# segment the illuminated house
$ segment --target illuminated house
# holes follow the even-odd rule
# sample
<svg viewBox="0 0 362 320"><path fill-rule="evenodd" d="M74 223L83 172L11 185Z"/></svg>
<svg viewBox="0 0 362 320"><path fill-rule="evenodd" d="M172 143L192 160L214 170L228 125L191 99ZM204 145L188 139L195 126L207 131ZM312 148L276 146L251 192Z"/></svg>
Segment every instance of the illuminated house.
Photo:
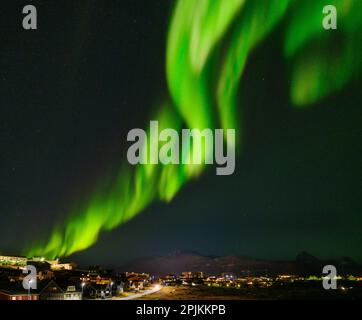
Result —
<svg viewBox="0 0 362 320"><path fill-rule="evenodd" d="M55 264L51 264L51 270L56 271L70 271L75 269L76 268L76 264L74 263L53 263Z"/></svg>
<svg viewBox="0 0 362 320"><path fill-rule="evenodd" d="M30 294L24 292L10 291L4 290L0 290L0 300L9 300L13 301L22 300L39 300L39 294L34 294L30 293Z"/></svg>
<svg viewBox="0 0 362 320"><path fill-rule="evenodd" d="M177 277L174 275L167 275L165 276L160 278L160 280L163 284L168 285L169 285L173 284L177 282Z"/></svg>
<svg viewBox="0 0 362 320"><path fill-rule="evenodd" d="M53 280L52 280L41 290L40 295L40 299L43 300L82 300L82 293L76 290L75 286L66 286L65 290L64 290Z"/></svg>
<svg viewBox="0 0 362 320"><path fill-rule="evenodd" d="M95 273L89 273L86 275L82 275L80 278L81 281L85 283L90 283L98 285L108 285L112 282L112 278L109 276L99 275L101 274Z"/></svg>
<svg viewBox="0 0 362 320"><path fill-rule="evenodd" d="M27 263L28 259L24 257L8 256L0 256L0 266L13 267L23 267L27 265Z"/></svg>
<svg viewBox="0 0 362 320"><path fill-rule="evenodd" d="M72 262L70 263L62 263L58 260L60 259L52 260L48 260L42 257L34 257L28 261L32 264L33 263L48 264L50 265L50 269L54 271L70 271L75 269L76 268L76 264Z"/></svg>
<svg viewBox="0 0 362 320"><path fill-rule="evenodd" d="M126 289L129 290L134 290L138 291L139 290L143 290L146 285L148 285L149 282L151 278L149 274L143 273L139 273L127 272L122 276L123 280Z"/></svg>
<svg viewBox="0 0 362 320"><path fill-rule="evenodd" d="M181 278L186 279L199 279L203 278L203 272L193 272L187 271L189 272L182 272L181 277Z"/></svg>
<svg viewBox="0 0 362 320"><path fill-rule="evenodd" d="M235 273L225 272L221 274L221 277L227 279L235 279L237 278L235 274L233 274Z"/></svg>

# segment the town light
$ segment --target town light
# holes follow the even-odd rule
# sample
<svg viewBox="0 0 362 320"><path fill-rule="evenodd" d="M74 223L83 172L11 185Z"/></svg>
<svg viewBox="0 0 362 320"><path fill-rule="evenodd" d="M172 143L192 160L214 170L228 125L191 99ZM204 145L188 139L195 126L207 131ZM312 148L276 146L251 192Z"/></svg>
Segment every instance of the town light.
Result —
<svg viewBox="0 0 362 320"><path fill-rule="evenodd" d="M112 298L112 288L114 284L113 280L110 284L110 295Z"/></svg>
<svg viewBox="0 0 362 320"><path fill-rule="evenodd" d="M28 284L28 299L30 299L30 296L31 284L33 281L33 279L29 279Z"/></svg>

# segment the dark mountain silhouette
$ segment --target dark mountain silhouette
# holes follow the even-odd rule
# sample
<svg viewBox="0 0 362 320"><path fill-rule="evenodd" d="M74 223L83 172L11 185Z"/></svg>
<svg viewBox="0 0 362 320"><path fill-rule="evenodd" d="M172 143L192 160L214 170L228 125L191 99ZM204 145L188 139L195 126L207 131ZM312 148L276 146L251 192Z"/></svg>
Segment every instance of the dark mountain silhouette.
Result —
<svg viewBox="0 0 362 320"><path fill-rule="evenodd" d="M232 256L206 256L195 252L187 251L176 251L163 256L143 258L135 260L118 268L120 272L130 271L139 272L145 272L160 276L168 274L179 274L184 271L202 271L207 275L217 275L226 272L231 272L239 275L256 274L273 274L284 273L306 275L321 275L323 266L330 264L336 266L339 274L362 274L362 266L356 263L351 258L345 258L323 261L306 252L299 253L294 261L277 261L258 259L242 256L230 255Z"/></svg>
<svg viewBox="0 0 362 320"><path fill-rule="evenodd" d="M336 267L338 274L344 275L351 274L361 274L362 266L358 264L349 257L344 257L337 259L320 260L317 258L306 252L303 252L297 255L296 260L297 272L302 275L319 274L325 265L332 265Z"/></svg>

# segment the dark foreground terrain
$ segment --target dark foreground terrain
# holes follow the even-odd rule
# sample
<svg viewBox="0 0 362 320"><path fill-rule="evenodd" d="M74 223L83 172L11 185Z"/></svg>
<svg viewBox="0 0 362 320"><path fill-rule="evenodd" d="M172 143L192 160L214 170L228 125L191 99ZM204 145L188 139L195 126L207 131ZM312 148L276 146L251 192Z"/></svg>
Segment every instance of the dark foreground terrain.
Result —
<svg viewBox="0 0 362 320"><path fill-rule="evenodd" d="M300 287L296 286L290 286L274 288L244 288L240 289L202 286L193 287L185 286L168 286L163 288L157 293L143 297L139 300L299 300L303 299L312 300L349 300L362 299L362 288L360 287L351 288L341 287L336 290L325 290L318 285Z"/></svg>

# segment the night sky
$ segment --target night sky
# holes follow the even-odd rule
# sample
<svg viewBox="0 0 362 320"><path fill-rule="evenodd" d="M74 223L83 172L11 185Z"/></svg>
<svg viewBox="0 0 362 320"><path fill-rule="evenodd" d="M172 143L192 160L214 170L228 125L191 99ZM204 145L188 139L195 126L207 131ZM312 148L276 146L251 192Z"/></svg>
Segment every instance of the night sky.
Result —
<svg viewBox="0 0 362 320"><path fill-rule="evenodd" d="M31 1L38 7L38 31L23 31L21 8L30 1L10 1L1 5L0 22L1 53L0 60L0 253L17 255L30 242L49 235L54 225L65 218L74 204L84 201L98 184L114 175L126 158L128 130L146 126L155 107L167 92L165 77L165 48L168 25L172 9L172 0L138 1L133 0L111 1ZM70 258L82 264L118 265L134 258L168 253L175 250L191 250L206 254L226 255L236 254L275 259L293 259L301 251L307 251L321 258L348 256L362 263L361 168L361 136L360 83L352 82L348 87L308 109L298 110L291 108L288 96L288 66L280 55L282 24L254 53L249 61L240 89L243 133L241 153L237 161L235 175L227 177L216 176L211 168L198 179L186 184L171 204L155 203L131 221L108 233L103 233L95 246Z"/></svg>

